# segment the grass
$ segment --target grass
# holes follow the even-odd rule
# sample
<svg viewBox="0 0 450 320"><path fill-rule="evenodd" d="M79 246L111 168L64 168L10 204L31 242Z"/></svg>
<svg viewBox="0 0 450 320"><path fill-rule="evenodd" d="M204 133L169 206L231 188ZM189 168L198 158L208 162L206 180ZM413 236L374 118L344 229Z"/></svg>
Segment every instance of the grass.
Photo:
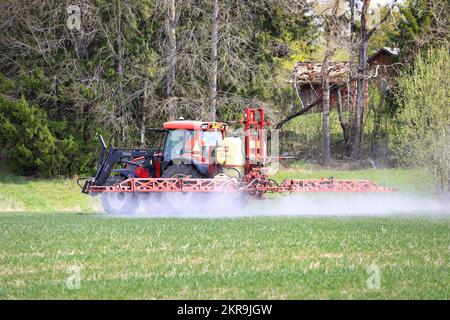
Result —
<svg viewBox="0 0 450 320"><path fill-rule="evenodd" d="M91 200L81 193L75 179L37 179L22 177L6 173L0 174L0 212L36 211L37 212L88 212L93 210Z"/></svg>
<svg viewBox="0 0 450 320"><path fill-rule="evenodd" d="M89 197L81 193L75 179L35 179L16 176L6 172L0 175L0 212L89 212L96 211L96 203ZM402 191L411 191L423 193L429 193L434 191L431 177L425 171L417 169L367 169L349 170L317 167L312 165L296 163L289 169L284 169L275 174L274 178L280 181L286 178L301 178L305 179L312 178L331 177L346 179L369 179L375 182L389 186L401 188Z"/></svg>
<svg viewBox="0 0 450 320"><path fill-rule="evenodd" d="M450 299L450 245L449 238L450 218L446 216L412 217L266 217L207 219L191 218L142 218L110 217L94 213L89 197L81 194L74 180L49 180L29 179L3 174L0 179L0 211L8 211L0 214L0 299L7 299L120 299L124 298L135 299L185 298L190 299L292 299L296 298L329 299ZM307 178L333 176L337 178L369 178L377 182L412 190L417 188L417 181L424 181L422 191L427 192L431 179L421 170L334 170L301 165L278 173L275 177L280 180L286 177ZM380 269L381 287L369 289L367 284L372 264ZM65 282L73 273L73 267L80 268L81 283L80 289L69 289Z"/></svg>
<svg viewBox="0 0 450 320"><path fill-rule="evenodd" d="M449 266L449 232L450 220L446 218L421 219L417 218L333 218L329 217L210 219L158 218L107 218L97 215L15 213L0 214L0 232L2 236L0 247L0 299L66 298L71 299L131 298L156 299L164 298L209 299L213 298L270 299L316 298L321 299L382 299L391 298L406 299L450 299ZM379 289L367 288L368 269L372 264L381 269L381 285ZM68 289L64 280L71 275L70 266L80 267L81 283L80 289Z"/></svg>

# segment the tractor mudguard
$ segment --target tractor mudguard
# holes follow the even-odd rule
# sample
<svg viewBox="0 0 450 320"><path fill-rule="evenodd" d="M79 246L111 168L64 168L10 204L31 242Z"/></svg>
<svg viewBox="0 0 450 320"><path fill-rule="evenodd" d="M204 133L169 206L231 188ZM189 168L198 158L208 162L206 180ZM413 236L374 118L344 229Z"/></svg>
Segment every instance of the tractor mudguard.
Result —
<svg viewBox="0 0 450 320"><path fill-rule="evenodd" d="M120 169L112 170L112 172L125 176L127 178L139 178L139 176L131 169L123 168L125 169Z"/></svg>
<svg viewBox="0 0 450 320"><path fill-rule="evenodd" d="M203 175L208 176L209 174L209 165L206 163L202 162L197 159L191 157L187 157L183 156L184 157L177 157L172 159L171 162L173 162L173 164L181 164L192 165Z"/></svg>

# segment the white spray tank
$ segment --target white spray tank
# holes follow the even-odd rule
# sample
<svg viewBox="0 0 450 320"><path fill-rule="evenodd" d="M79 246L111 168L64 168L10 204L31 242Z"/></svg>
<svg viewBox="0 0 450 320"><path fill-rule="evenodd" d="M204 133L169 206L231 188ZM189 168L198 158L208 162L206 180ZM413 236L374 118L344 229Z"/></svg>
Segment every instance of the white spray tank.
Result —
<svg viewBox="0 0 450 320"><path fill-rule="evenodd" d="M238 137L227 137L223 139L221 147L222 147L218 154L221 161L217 161L223 163L223 172L226 176L230 177L234 177L240 180L244 175L245 161L245 157L243 151L243 141Z"/></svg>

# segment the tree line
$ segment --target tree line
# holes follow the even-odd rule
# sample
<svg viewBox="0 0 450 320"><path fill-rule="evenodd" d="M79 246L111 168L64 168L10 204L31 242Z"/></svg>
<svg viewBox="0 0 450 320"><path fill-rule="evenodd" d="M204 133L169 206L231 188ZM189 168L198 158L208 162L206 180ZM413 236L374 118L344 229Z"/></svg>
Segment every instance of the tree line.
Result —
<svg viewBox="0 0 450 320"><path fill-rule="evenodd" d="M371 76L367 72L367 57L370 51L383 46L398 47L400 51L399 70L411 73L417 57L430 48L448 48L448 3L442 0L424 1L420 0L394 1L382 7L377 21L371 22L374 14L369 0L308 1L304 0L259 0L249 1L227 0L84 0L73 3L53 0L35 1L16 1L1 2L0 58L0 154L12 168L24 174L36 174L44 176L71 175L91 172L95 162L96 135L101 132L113 145L122 146L145 144L145 127L159 127L163 121L179 117L230 122L238 121L242 110L246 105L265 108L278 129L299 116L312 111L322 112L322 162L327 163L331 160L329 119L330 109L329 96L336 88L330 87L328 64L339 56L349 62L349 90L356 92L356 106L342 105L338 109L346 157L360 158L364 125L363 90ZM322 61L322 96L313 104L304 107L287 80L293 63L297 61ZM388 92L381 91L384 102L378 110L393 123L400 106L398 87Z"/></svg>

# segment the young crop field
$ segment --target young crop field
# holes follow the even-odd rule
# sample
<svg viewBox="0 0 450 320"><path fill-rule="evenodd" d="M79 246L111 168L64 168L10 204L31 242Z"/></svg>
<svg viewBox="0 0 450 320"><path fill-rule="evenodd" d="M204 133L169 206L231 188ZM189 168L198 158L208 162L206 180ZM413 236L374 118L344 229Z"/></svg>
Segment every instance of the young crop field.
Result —
<svg viewBox="0 0 450 320"><path fill-rule="evenodd" d="M74 188L72 180L21 180L14 184L12 175L0 181L0 197L5 205L0 216L0 299L158 299L162 298L173 299L361 299L450 299L450 216L431 214L425 211L415 215L363 216L277 216L276 206L272 216L258 216L231 218L213 216L215 208L204 208L211 213L211 218L165 217L138 216L134 217L111 216L93 211L88 200ZM390 185L408 187L421 172L396 170L386 172L334 170L334 176L365 176L380 182L382 175ZM288 174L309 175L306 168ZM325 170L315 176L331 176L330 172ZM282 179L283 171L277 177Z"/></svg>
<svg viewBox="0 0 450 320"><path fill-rule="evenodd" d="M0 230L2 237L0 248L0 299L68 298L157 299L164 298L209 299L213 298L262 299L338 299L381 298L450 299L449 266L449 218L422 219L414 218L354 218L308 217L284 218L266 217L231 219L135 218L107 218L97 215L8 213L0 215ZM380 270L379 286L370 281L376 266ZM78 273L80 281L78 290L73 278Z"/></svg>

